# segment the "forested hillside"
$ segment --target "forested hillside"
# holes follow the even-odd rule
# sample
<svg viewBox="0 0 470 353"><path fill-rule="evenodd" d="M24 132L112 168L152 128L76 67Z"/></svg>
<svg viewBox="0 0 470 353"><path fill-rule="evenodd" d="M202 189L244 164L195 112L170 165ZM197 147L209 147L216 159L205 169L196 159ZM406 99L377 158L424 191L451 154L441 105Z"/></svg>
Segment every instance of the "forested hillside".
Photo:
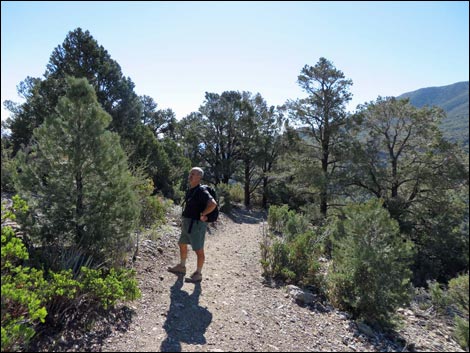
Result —
<svg viewBox="0 0 470 353"><path fill-rule="evenodd" d="M269 224L259 257L266 278L310 288L351 317L378 328L394 327L396 310L409 304L420 288L435 289L442 307L453 306L458 339L468 346L468 285L469 247L468 153L442 137L439 130L446 113L432 105L417 106L404 99L388 97L361 105L354 114L346 111L353 81L324 57L299 69L297 83L308 96L287 100L283 106L271 106L259 92L239 91L233 86L222 92L206 92L199 109L178 121L171 109L158 109L158 97L137 96L132 79L124 75L120 66L89 32L76 28L52 52L43 77L28 77L17 86L25 103L5 102L11 117L2 124L1 194L17 195L8 212L2 210L2 350L26 350L34 334L51 327L58 329L81 318L112 308L120 300L134 300L140 296L139 286L128 262L144 231L164 222L169 207L183 202L191 165L204 169L204 182L216 188L222 212L229 214L234 205L267 210ZM448 111L461 114L460 93L439 94ZM17 227L6 226L16 217ZM461 92L455 87L450 92Z"/></svg>
<svg viewBox="0 0 470 353"><path fill-rule="evenodd" d="M445 86L422 88L415 91L404 93L396 98L410 98L410 103L419 108L426 106L431 106L435 105L441 107L446 113L446 118L443 119L441 127L445 137L452 141L462 143L468 152L469 140L469 81L464 81Z"/></svg>

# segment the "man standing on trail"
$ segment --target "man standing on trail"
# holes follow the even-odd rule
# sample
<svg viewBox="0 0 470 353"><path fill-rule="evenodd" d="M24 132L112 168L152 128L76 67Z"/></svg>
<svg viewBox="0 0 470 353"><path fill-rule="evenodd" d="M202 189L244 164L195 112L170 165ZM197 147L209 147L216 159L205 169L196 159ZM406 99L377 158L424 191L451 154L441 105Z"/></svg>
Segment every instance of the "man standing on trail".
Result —
<svg viewBox="0 0 470 353"><path fill-rule="evenodd" d="M197 256L197 270L186 281L195 282L200 282L202 279L202 268L205 260L204 247L205 236L207 225L207 214L211 213L217 206L216 202L207 190L203 189L200 184L202 178L204 174L203 170L198 167L193 167L190 172L188 179L190 188L186 193L183 212L181 236L178 243L180 251L180 263L173 267L168 268L168 271L177 274L186 274L186 262L188 251L188 244L190 244Z"/></svg>

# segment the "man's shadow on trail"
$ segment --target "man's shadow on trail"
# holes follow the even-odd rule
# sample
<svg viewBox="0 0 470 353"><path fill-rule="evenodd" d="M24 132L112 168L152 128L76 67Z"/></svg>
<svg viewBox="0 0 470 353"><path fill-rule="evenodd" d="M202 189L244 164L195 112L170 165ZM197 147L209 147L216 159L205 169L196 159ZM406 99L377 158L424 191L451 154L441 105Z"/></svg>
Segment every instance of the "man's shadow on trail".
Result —
<svg viewBox="0 0 470 353"><path fill-rule="evenodd" d="M195 283L193 294L189 294L185 291L181 290L184 282L184 275L178 275L177 280L171 288L171 301L169 310L163 327L166 330L167 336L161 344L160 352L181 352L181 342L192 344L205 344L206 342L204 335L212 320L212 314L205 308L199 306L199 299L201 292L201 283Z"/></svg>

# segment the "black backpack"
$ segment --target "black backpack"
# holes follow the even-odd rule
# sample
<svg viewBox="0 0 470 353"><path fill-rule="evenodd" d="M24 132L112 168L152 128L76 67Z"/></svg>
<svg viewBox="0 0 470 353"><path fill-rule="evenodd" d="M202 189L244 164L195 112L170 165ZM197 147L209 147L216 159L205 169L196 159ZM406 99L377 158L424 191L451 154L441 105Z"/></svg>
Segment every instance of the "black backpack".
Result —
<svg viewBox="0 0 470 353"><path fill-rule="evenodd" d="M206 215L208 219L206 221L211 223L217 221L219 213L219 208L217 196L215 189L207 185L202 185L200 186L202 190L207 190L212 197L217 203L217 205L215 209L210 213Z"/></svg>

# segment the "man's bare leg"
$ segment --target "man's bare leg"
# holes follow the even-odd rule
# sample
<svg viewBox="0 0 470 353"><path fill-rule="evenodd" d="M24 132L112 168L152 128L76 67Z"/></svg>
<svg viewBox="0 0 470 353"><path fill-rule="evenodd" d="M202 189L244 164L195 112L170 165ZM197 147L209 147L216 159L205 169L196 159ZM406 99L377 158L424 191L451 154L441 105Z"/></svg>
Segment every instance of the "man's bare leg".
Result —
<svg viewBox="0 0 470 353"><path fill-rule="evenodd" d="M197 256L197 272L202 273L202 269L204 264L205 258L204 249L200 249L200 250L195 251Z"/></svg>
<svg viewBox="0 0 470 353"><path fill-rule="evenodd" d="M188 255L188 245L186 244L179 244L180 254L180 264L183 266L185 266L187 257Z"/></svg>

